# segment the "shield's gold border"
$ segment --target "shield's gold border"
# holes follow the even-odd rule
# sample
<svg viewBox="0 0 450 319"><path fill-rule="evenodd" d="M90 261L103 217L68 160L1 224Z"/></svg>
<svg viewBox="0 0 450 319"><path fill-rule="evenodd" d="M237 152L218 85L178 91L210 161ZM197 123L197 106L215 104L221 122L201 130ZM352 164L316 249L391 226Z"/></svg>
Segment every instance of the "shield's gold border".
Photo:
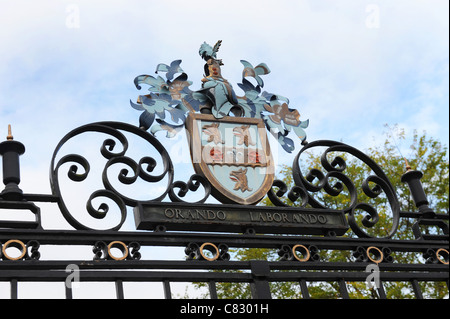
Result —
<svg viewBox="0 0 450 319"><path fill-rule="evenodd" d="M196 173L205 177L211 184L212 188L211 192L214 197L221 202L227 204L255 205L267 194L271 187L274 179L274 164L267 135L260 132L265 132L265 126L262 119L252 118L231 117L227 116L220 119L215 118L212 114L190 113L187 118L186 125L187 135L190 148L191 159ZM248 124L257 125L261 140L263 145L265 144L264 150L266 154L267 162L267 173L261 187L252 195L244 199L237 196L222 186L211 172L202 158L201 153L201 142L197 126L195 123L198 120L233 123L242 124Z"/></svg>

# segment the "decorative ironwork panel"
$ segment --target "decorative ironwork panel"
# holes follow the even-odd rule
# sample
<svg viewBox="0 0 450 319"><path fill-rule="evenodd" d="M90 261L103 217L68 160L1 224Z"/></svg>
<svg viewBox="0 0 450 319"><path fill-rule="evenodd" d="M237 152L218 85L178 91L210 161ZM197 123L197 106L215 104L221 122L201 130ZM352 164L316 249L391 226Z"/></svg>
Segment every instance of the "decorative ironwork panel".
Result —
<svg viewBox="0 0 450 319"><path fill-rule="evenodd" d="M402 211L394 188L383 168L358 149L340 142L326 140L307 142L305 131L310 121L300 121L299 111L289 108L289 100L280 95L261 92L264 83L261 77L271 71L264 62L255 66L244 60L241 86L246 96L237 97L230 83L221 76L222 60L217 59L221 40L213 47L204 43L198 52L205 61L205 76L198 91L189 90L191 83L180 66L182 60L157 65L156 74L165 73L166 78L140 74L134 81L139 90L144 83L149 86L149 95L140 95L132 107L140 111L139 126L117 122L97 122L75 128L62 138L50 159L50 176L51 194L28 194L20 188L20 156L25 156L25 145L13 139L10 130L6 140L0 143L4 189L0 194L0 212L13 212L7 219L0 215L0 282L10 283L10 298L19 298L21 282L58 282L65 285L65 298L74 298L74 282L114 282L117 298L127 297L124 282L161 282L165 298L173 298L173 282L198 282L207 284L210 298L218 298L218 284L234 282L248 285L251 298L272 298L277 283L296 283L294 288L302 298L311 298L311 286L318 282L333 282L338 297L349 298L348 282L365 282L372 287L372 297L387 298L386 287L389 282L408 282L416 298L424 298L423 283L432 282L446 283L448 296L449 264L449 244L448 215L435 213L430 207L421 182L422 173L409 169L401 178L407 184L418 211ZM195 172L184 181L175 181L175 167L167 149L153 134L165 130L169 139L185 129L188 133L190 154ZM292 169L293 186L274 178L273 161L267 141L267 129L287 153L294 152L294 142L286 136L293 131L302 142L302 147L294 158ZM275 257L269 260L237 261L235 249L272 249ZM370 175L356 179L346 171L348 155L370 167ZM149 251L150 247L179 248L179 260L156 260ZM69 225L54 229L46 228L42 220L56 218L47 209L49 203L54 206ZM390 214L386 235L374 236L371 231L380 221L380 202ZM402 219L411 219L412 240L400 240L394 238ZM99 141L95 151L84 154L82 148L73 150L69 147L76 138L88 144ZM307 153L318 154L320 167L305 168L301 158ZM327 207L323 197L345 197L343 208ZM328 261L328 256L338 251L347 255L345 262ZM91 255L78 259L71 256L79 246ZM414 254L414 263L404 263L397 257L402 254ZM423 226L437 226L439 233L424 233ZM257 205L266 196L275 206ZM20 219L14 212L24 211L32 218ZM81 203L81 193L88 193L81 209L72 205ZM58 247L58 258L47 249ZM190 201L186 195L196 193L196 199ZM129 190L129 186L137 186L139 191ZM137 156L133 148L144 154ZM222 203L210 203L213 198ZM71 258L61 258L67 252Z"/></svg>

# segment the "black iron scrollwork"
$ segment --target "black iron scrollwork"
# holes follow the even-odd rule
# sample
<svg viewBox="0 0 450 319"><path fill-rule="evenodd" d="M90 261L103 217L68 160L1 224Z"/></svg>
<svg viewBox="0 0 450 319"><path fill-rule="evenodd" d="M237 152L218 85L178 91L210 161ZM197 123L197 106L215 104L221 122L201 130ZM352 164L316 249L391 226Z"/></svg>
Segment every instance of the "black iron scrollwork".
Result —
<svg viewBox="0 0 450 319"><path fill-rule="evenodd" d="M41 256L39 251L40 243L35 240L29 240L26 244L20 240L16 239L12 239L3 244L0 241L0 260L39 260L40 256ZM7 249L13 247L19 251L19 256L11 256L7 253Z"/></svg>
<svg viewBox="0 0 450 319"><path fill-rule="evenodd" d="M139 252L141 245L137 242L130 242L128 245L123 242L119 241L114 241L108 244L102 241L97 241L93 246L92 250L94 254L93 260L99 261L102 260L118 260L116 261L125 260L140 260L142 254ZM121 256L117 256L112 253L112 248L116 248L121 251Z"/></svg>
<svg viewBox="0 0 450 319"><path fill-rule="evenodd" d="M119 230L126 219L126 206L136 206L138 202L149 203L163 200L167 195L172 202L187 202L183 199L187 193L200 194L199 189L203 187L203 195L194 203L205 203L211 193L211 185L205 177L197 174L192 175L187 182L179 181L173 182L174 171L172 162L165 148L153 135L132 125L116 122L99 122L79 127L66 135L57 146L52 158L50 178L53 194L59 198L58 204L62 213L71 226L77 229L91 229L70 212L62 195L59 179L60 172L63 166L70 164L66 175L73 182L84 182L91 173L91 164L87 158L79 154L70 154L59 157L59 152L66 142L78 135L90 132L96 132L109 135L100 146L99 153L105 162L101 177L103 188L93 192L87 201L86 208L88 215L96 219L103 219L110 211L110 207L104 199L100 205L93 205L104 197L121 211L119 220L110 230ZM290 206L282 197L286 195L294 206L328 209L313 194L323 192L331 196L338 196L345 193L348 198L347 205L343 210L347 215L348 224L358 237L372 237L364 228L372 228L379 222L379 214L376 208L367 202L358 200L358 193L361 189L366 198L373 199L385 193L392 213L392 225L386 237L391 238L398 228L399 218L399 204L394 188L381 168L369 157L357 149L339 142L325 140L312 142L305 145L295 158L292 169L295 184L290 190L282 180L275 180L267 195L276 206ZM368 165L373 173L362 181L362 185L356 186L346 172L347 164L342 156L334 156L335 152L348 153ZM158 187L159 193L155 194L153 187L148 199L139 200L126 195L116 185L131 185L139 180L149 183L167 183L165 188ZM147 155L136 160L127 155L129 144L124 132L133 134L143 139L155 149L160 158L156 159ZM320 163L323 169L312 168L304 175L300 167L300 156L306 151L315 147L326 147L320 158ZM112 167L122 167L115 178L111 178ZM355 217L360 210L366 214L362 219ZM155 174L155 167L159 172Z"/></svg>
<svg viewBox="0 0 450 319"><path fill-rule="evenodd" d="M393 236L398 228L400 207L395 191L387 176L379 166L370 158L365 154L358 150L348 145L339 142L323 140L309 143L299 152L294 161L292 169L295 186L290 192L298 193L302 200L304 206L306 202L314 208L327 208L314 197L310 193L316 193L320 191L324 191L331 196L339 196L346 188L348 193L348 205L343 209L348 216L348 221L351 228L358 237L372 237L360 225L356 217L356 212L361 210L367 213L360 222L365 227L370 228L377 224L379 217L377 209L368 203L358 201L358 190L351 179L346 174L347 163L341 156L335 156L330 160L332 152L342 152L350 154L368 165L374 174L366 177L360 186L364 194L370 198L375 198L384 193L388 200L392 213L392 225L386 237L389 238ZM327 147L320 157L320 162L325 172L319 169L315 168L310 169L308 173L304 175L300 167L300 156L306 151L314 147ZM273 203L280 206L286 205L275 198L273 190L268 194ZM276 195L280 196L285 190L281 187L281 193ZM278 182L273 186L284 186ZM337 180L333 185L330 180ZM290 199L296 199L292 195Z"/></svg>
<svg viewBox="0 0 450 319"><path fill-rule="evenodd" d="M191 242L185 247L186 260L205 260L209 261L220 260L228 261L230 259L230 255L228 252L228 247L226 244L222 244L216 245L212 243L204 243L201 245ZM209 257L204 251L208 251L211 255Z"/></svg>
<svg viewBox="0 0 450 319"><path fill-rule="evenodd" d="M390 255L392 251L389 247L382 247L381 249L373 246L367 247L357 246L352 255L355 259L356 262L372 262L377 264L382 262L385 263L392 263L394 260L392 256Z"/></svg>
<svg viewBox="0 0 450 319"><path fill-rule="evenodd" d="M141 254L139 250L140 250L141 245L137 242L132 242L128 244L128 246L129 254L128 259L135 260L140 260L141 258Z"/></svg>
<svg viewBox="0 0 450 319"><path fill-rule="evenodd" d="M166 196L173 181L173 165L167 152L160 142L149 133L129 124L114 122L99 122L82 126L68 133L59 143L54 152L51 163L50 180L53 194L59 197L58 204L63 215L72 227L81 230L92 229L81 222L70 212L62 195L59 175L61 168L64 164L72 164L68 170L67 175L70 180L76 182L84 182L90 173L90 163L86 158L78 154L71 154L63 156L57 161L58 154L66 142L78 135L90 132L97 132L106 134L112 137L104 140L99 151L106 161L102 174L102 181L104 188L93 192L87 201L86 208L89 215L97 219L103 219L109 212L109 206L105 201L96 207L93 203L94 199L107 198L115 203L120 212L120 221L109 230L119 230L126 218L126 205L135 206L138 200L125 195L115 187L108 174L110 168L117 164L125 165L129 168L122 168L117 177L118 182L124 185L133 184L139 178L145 182L154 183L167 179L167 187L157 195L153 190L149 192L152 197L141 202L159 201ZM137 162L126 155L129 147L128 140L122 131L131 133L143 139L154 148L161 158L160 162L149 156L144 156ZM151 174L159 163L162 163L162 172L155 175ZM119 148L117 141L121 144Z"/></svg>
<svg viewBox="0 0 450 319"><path fill-rule="evenodd" d="M197 174L193 174L187 183L181 181L177 181L173 183L170 187L169 192L169 196L172 202L186 202L179 197L184 197L189 191L193 191L193 192L197 191L201 184L204 189L204 194L203 198L197 201L196 203L204 203L209 196L211 192L211 186L209 182L206 178L202 176ZM178 188L180 190L177 192L175 192L174 188Z"/></svg>
<svg viewBox="0 0 450 319"><path fill-rule="evenodd" d="M296 260L302 262L311 261L316 262L320 260L319 251L316 245L310 245L309 247L302 245L298 244L293 246L287 245L283 245L279 248L277 252L279 256L281 261L292 261Z"/></svg>
<svg viewBox="0 0 450 319"><path fill-rule="evenodd" d="M105 242L101 241L97 241L93 246L92 251L94 254L93 260L106 260L107 258L107 245Z"/></svg>
<svg viewBox="0 0 450 319"><path fill-rule="evenodd" d="M27 259L38 260L39 260L41 255L39 251L40 245L40 243L39 242L35 240L30 240L32 241L27 242L26 246L27 248ZM28 250L29 248L29 252Z"/></svg>
<svg viewBox="0 0 450 319"><path fill-rule="evenodd" d="M447 265L449 264L449 254L448 250L444 248L434 249L429 248L424 251L422 255L425 260L426 265L427 264L437 264L441 263Z"/></svg>
<svg viewBox="0 0 450 319"><path fill-rule="evenodd" d="M298 186L294 186L288 191L288 187L283 181L279 180L274 180L271 188L267 194L270 200L274 205L279 206L289 207L289 205L284 202L280 199L288 192L288 197L291 202L294 203L299 199L301 199L300 207L305 207L308 203L309 198L308 194L305 189ZM275 192L273 189L273 187L278 187L278 190Z"/></svg>

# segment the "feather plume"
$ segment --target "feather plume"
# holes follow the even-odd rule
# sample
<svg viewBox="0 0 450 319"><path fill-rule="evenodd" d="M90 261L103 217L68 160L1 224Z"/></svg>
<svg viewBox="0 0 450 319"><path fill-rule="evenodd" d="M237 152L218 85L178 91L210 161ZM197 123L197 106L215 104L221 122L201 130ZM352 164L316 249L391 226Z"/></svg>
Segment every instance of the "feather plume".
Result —
<svg viewBox="0 0 450 319"><path fill-rule="evenodd" d="M218 40L218 42L214 45L213 50L214 55L216 53L217 53L221 45L222 41L223 40Z"/></svg>

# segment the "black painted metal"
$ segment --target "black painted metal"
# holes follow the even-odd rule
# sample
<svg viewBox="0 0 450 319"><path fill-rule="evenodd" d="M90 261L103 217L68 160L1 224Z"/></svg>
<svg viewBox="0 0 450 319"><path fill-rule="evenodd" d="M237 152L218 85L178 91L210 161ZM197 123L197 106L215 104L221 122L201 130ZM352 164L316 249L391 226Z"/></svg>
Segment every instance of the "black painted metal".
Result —
<svg viewBox="0 0 450 319"><path fill-rule="evenodd" d="M367 266L378 264L381 282L409 281L416 297L423 298L419 282L449 282L448 258L449 243L447 214L437 214L430 209L420 181L421 172L409 171L401 179L409 185L418 212L401 211L395 190L382 168L360 151L342 143L330 141L318 141L307 144L296 156L293 167L293 178L296 185L291 190L281 181L275 181L267 196L276 207L261 207L260 211L270 214L271 221L254 219L240 227L221 224L219 218L213 224L200 226L191 219L174 227L174 223L150 221L145 228L145 214L140 217L143 207L159 209L195 209L207 211L228 210L234 212L256 212L260 208L232 205L207 204L211 189L207 179L195 174L186 182L174 181L174 167L168 153L160 142L147 132L129 124L113 122L99 122L80 127L67 134L57 146L51 160L50 175L52 194L26 194L19 188L20 178L19 156L26 150L20 142L10 140L0 143L5 188L0 194L0 210L27 210L35 220L2 220L0 214L0 281L10 282L10 298L20 297L20 281L44 281L65 283L70 273L66 270L69 264L79 269L79 281L114 282L117 299L127 298L124 282L158 281L163 285L165 298L172 298L171 282L206 282L212 299L217 298L217 283L226 282L248 283L253 298L272 298L270 282L297 282L303 298L310 298L308 283L326 281L337 283L339 295L343 298L350 298L346 282L367 281ZM60 154L71 139L91 132L108 135L100 147L99 154L105 163L101 176L103 188L95 190L90 196L86 205L86 214L101 221L110 211L112 202L119 212L119 223L105 230L95 229L84 224L70 208L61 190L60 176L64 173L73 183L83 183L91 175L91 162L80 154ZM333 211L344 219L344 228L315 228L311 225L304 225L297 231L285 232L289 212L334 213L311 195L321 191L333 196L340 195L345 188L349 194L349 205L341 211ZM372 199L384 193L392 213L392 226L385 237L375 238L366 230L376 225L378 218L377 208L365 202L358 202L358 189ZM368 165L374 173L360 185L356 185L345 173L346 162L338 155L330 161L328 155L336 151L349 153ZM44 246L60 247L68 251L76 246L88 246L92 251L92 255L83 260L48 260L42 250ZM230 248L268 248L277 250L280 259L274 261L259 260L247 261L236 261L230 252ZM41 218L41 203L58 205L61 214L73 229L43 229ZM145 247L184 247L187 260L153 260L144 254ZM299 165L302 152L315 147L326 147L321 159L324 172L314 168L304 175ZM131 134L145 141L160 158L145 156L137 160L128 156L129 142L126 134ZM147 200L138 200L120 192L115 184L131 185L140 179L152 189ZM319 252L336 250L348 251L352 259L348 262L329 262L320 260ZM411 231L416 239L406 240L393 239L401 218L413 220ZM395 253L410 253L422 256L423 263L405 264L395 260ZM133 216L128 212L134 208L138 218L135 224L146 231L121 231L125 221ZM112 181L108 172L116 163L129 167L121 169L116 181ZM442 234L425 234L420 228L425 225L437 226ZM202 252L204 245L217 254L210 262ZM189 203L186 194L203 192L199 199ZM366 211L367 215L360 223L355 217L356 210ZM290 207L281 199L285 195L300 207ZM378 298L386 298L386 292L383 285L376 290ZM73 299L73 288L65 286L65 298ZM7 251L13 247L22 254L14 259ZM123 256L113 256L110 247L120 248ZM349 227L357 237L353 238L342 236ZM93 205L95 200L105 199L101 204ZM297 256L296 252L302 252L304 257ZM165 187L152 188L153 184Z"/></svg>
<svg viewBox="0 0 450 319"><path fill-rule="evenodd" d="M22 190L18 186L20 182L20 169L19 156L25 152L25 148L23 144L19 142L10 140L0 143L0 154L3 158L3 183L5 184L5 188L0 194L4 199L11 200L20 200L22 197Z"/></svg>
<svg viewBox="0 0 450 319"><path fill-rule="evenodd" d="M402 177L402 181L407 183L411 191L411 194L416 205L422 215L422 217L433 218L435 215L434 211L428 207L429 203L426 195L420 181L423 175L421 171L407 171Z"/></svg>
<svg viewBox="0 0 450 319"><path fill-rule="evenodd" d="M345 234L349 228L344 213L338 210L324 209L309 209L301 207L278 207L276 211L272 207L232 205L226 204L201 206L189 203L175 203L153 202L155 203L143 204L139 203L134 209L136 228L140 230L155 230L158 226L162 226L167 230L179 230L221 232L232 232L243 233L248 231L267 234L306 234L325 235L331 232L340 236Z"/></svg>

